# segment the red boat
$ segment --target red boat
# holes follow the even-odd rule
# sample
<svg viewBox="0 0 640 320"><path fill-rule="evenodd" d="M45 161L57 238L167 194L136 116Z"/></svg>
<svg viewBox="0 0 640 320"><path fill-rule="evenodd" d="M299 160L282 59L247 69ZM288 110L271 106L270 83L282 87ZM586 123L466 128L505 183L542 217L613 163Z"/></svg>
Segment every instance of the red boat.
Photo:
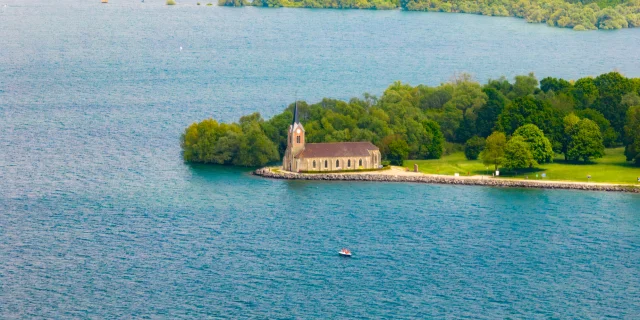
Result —
<svg viewBox="0 0 640 320"><path fill-rule="evenodd" d="M340 250L339 253L340 256L349 257L353 256L352 255L351 251L348 249L344 248Z"/></svg>

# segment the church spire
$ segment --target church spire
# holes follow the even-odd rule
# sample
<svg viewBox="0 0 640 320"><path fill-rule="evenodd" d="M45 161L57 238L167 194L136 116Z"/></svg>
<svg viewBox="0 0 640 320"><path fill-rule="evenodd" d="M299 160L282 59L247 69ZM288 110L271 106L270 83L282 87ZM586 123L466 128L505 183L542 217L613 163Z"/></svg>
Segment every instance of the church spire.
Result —
<svg viewBox="0 0 640 320"><path fill-rule="evenodd" d="M298 110L297 101L295 102L294 113L292 125L293 126L297 123L299 123L298 112Z"/></svg>

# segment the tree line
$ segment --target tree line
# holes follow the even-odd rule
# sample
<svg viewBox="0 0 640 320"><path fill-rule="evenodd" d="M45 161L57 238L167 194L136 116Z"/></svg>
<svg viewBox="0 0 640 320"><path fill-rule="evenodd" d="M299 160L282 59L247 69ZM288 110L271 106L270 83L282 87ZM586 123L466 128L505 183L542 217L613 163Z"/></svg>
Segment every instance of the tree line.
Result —
<svg viewBox="0 0 640 320"><path fill-rule="evenodd" d="M495 157L493 164L509 168L528 167L551 161L555 154L563 154L567 160L586 161L602 157L605 147L625 146L625 153L628 160L640 166L640 78L627 78L616 71L594 77L587 77L572 81L550 77L538 81L534 74L517 76L511 81L504 78L490 80L483 86L467 74L457 75L447 82L434 87L425 85L412 86L398 81L389 86L380 97L365 93L362 97L344 101L326 98L314 104L298 101L299 117L306 130L306 140L312 142L370 141L379 147L385 160L398 164L407 159L436 159L447 153L463 149L469 159ZM210 119L190 125L181 136L184 161L249 166L258 166L281 159L287 144L287 131L293 117L293 103L280 113L267 120L257 113L242 117L238 123L226 124Z"/></svg>
<svg viewBox="0 0 640 320"><path fill-rule="evenodd" d="M632 28L640 26L640 0L523 0L517 1L507 0L381 0L239 0L219 0L219 5L228 6L291 7L318 8L355 9L400 9L414 11L450 12L477 14L492 16L510 16L523 18L532 23L545 23L551 26L570 28L580 31L584 30Z"/></svg>

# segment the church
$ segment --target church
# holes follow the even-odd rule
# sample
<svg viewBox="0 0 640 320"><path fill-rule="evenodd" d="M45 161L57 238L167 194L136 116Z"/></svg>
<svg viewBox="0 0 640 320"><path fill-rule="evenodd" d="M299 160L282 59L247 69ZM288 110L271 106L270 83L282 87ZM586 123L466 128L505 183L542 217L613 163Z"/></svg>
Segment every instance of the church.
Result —
<svg viewBox="0 0 640 320"><path fill-rule="evenodd" d="M283 160L283 169L292 172L317 172L355 170L364 170L381 168L381 155L378 147L369 142L346 142L324 143L305 143L305 130L298 118L298 110L297 105L294 108L294 114L293 121L289 128L288 133L287 148Z"/></svg>

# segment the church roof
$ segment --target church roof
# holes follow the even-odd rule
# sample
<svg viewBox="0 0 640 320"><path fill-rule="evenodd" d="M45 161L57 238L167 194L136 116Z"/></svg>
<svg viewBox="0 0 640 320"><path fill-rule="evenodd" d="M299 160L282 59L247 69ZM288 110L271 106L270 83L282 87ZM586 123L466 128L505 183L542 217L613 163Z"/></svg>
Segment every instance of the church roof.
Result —
<svg viewBox="0 0 640 320"><path fill-rule="evenodd" d="M304 150L299 153L295 158L309 158L332 157L365 157L370 155L369 151L379 150L379 148L369 142L337 142L335 143L306 143Z"/></svg>

